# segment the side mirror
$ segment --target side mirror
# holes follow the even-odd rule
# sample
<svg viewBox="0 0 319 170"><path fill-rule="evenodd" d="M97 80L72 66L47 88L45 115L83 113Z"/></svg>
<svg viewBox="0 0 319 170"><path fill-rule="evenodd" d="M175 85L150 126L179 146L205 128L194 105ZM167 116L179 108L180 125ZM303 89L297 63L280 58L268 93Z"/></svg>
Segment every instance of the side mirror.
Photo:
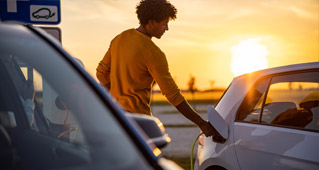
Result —
<svg viewBox="0 0 319 170"><path fill-rule="evenodd" d="M157 118L156 117L138 114L130 113L126 113L127 116L132 118L140 127L144 132L152 141L158 148L162 148L166 146L171 140L167 133L166 134L165 129L162 122Z"/></svg>
<svg viewBox="0 0 319 170"><path fill-rule="evenodd" d="M208 111L208 120L218 133L213 136L213 141L219 143L225 143L227 138L228 138L228 127L225 121L217 111L211 106L209 106Z"/></svg>

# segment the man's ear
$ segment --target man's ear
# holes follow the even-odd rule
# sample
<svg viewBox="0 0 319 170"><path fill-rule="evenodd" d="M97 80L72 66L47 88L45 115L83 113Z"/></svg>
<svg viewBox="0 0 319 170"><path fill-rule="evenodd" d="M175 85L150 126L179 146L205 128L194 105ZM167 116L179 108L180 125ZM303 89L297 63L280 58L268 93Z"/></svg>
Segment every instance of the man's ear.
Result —
<svg viewBox="0 0 319 170"><path fill-rule="evenodd" d="M152 26L157 22L154 20L149 20L148 23L148 25Z"/></svg>

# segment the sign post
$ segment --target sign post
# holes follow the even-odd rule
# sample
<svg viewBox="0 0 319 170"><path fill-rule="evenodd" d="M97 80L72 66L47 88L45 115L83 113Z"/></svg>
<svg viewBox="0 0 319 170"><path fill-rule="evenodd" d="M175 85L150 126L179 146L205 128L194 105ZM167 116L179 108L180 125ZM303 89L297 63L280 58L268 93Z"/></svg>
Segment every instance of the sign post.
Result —
<svg viewBox="0 0 319 170"><path fill-rule="evenodd" d="M55 25L59 24L61 20L60 0L0 0L0 17L1 21L16 21L26 23L34 24Z"/></svg>
<svg viewBox="0 0 319 170"><path fill-rule="evenodd" d="M14 21L31 24L52 25L60 24L61 19L60 0L0 0L0 21ZM61 42L61 32L60 28L56 27L40 27L43 29Z"/></svg>
<svg viewBox="0 0 319 170"><path fill-rule="evenodd" d="M49 34L55 38L62 44L62 40L61 36L62 38L61 33L61 29L58 27L39 27L44 30Z"/></svg>

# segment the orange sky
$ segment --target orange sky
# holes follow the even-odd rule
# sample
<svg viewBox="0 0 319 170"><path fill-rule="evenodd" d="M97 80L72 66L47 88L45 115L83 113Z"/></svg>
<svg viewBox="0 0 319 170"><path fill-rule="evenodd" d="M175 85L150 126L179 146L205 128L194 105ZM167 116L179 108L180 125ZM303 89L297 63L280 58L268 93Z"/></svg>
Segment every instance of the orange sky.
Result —
<svg viewBox="0 0 319 170"><path fill-rule="evenodd" d="M170 70L179 87L187 89L187 82L192 74L196 79L196 86L200 89L206 89L210 87L210 82L215 81L214 87L227 87L234 76L231 69L231 64L234 57L240 57L245 55L247 51L242 54L232 52L233 47L241 48L244 43L255 39L260 48L267 51L266 55L267 67L271 67L306 62L319 61L319 0L171 0L170 2L178 9L177 20L169 22L169 31L165 33L161 39L152 38L154 42L159 46L166 55L170 66ZM58 26L62 31L62 44L72 55L82 60L87 70L95 77L95 69L98 63L102 58L114 36L127 29L138 27L138 21L135 12L135 7L139 0L61 0L61 22ZM246 63L243 58L240 63L235 61L235 65L242 66ZM255 59L255 64L265 60Z"/></svg>

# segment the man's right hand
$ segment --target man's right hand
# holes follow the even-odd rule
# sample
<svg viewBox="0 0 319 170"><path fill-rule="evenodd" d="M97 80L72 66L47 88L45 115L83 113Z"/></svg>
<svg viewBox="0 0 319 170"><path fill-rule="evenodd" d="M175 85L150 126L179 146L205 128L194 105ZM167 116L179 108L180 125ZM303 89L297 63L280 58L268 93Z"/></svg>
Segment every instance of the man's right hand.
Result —
<svg viewBox="0 0 319 170"><path fill-rule="evenodd" d="M218 135L218 133L212 125L207 121L204 122L199 125L199 127L205 135L207 137L211 136L215 136L217 133Z"/></svg>
<svg viewBox="0 0 319 170"><path fill-rule="evenodd" d="M227 140L223 138L211 124L207 121L206 121L199 126L202 131L206 137L212 136L213 137L213 141L219 143L223 143Z"/></svg>
<svg viewBox="0 0 319 170"><path fill-rule="evenodd" d="M187 118L199 126L199 127L205 135L206 137L213 136L213 140L217 142L222 143L226 141L216 130L209 122L205 120L194 110L191 107L185 99L184 101L175 107Z"/></svg>

